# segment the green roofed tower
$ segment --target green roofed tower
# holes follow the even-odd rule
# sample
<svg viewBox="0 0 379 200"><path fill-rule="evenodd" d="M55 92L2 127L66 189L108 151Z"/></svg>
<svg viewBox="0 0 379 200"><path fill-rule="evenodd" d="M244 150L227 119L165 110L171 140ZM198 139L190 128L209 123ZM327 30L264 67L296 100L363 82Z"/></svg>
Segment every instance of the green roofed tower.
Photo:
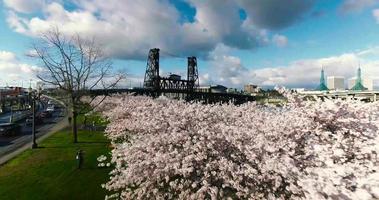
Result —
<svg viewBox="0 0 379 200"><path fill-rule="evenodd" d="M351 87L351 90L360 91L366 90L368 89L364 87L362 83L361 73L361 69L359 66L357 73L357 77L355 85L354 85L352 89Z"/></svg>
<svg viewBox="0 0 379 200"><path fill-rule="evenodd" d="M317 90L321 91L325 91L328 90L328 89L325 82L324 73L324 69L322 68L321 72L320 83L317 89Z"/></svg>

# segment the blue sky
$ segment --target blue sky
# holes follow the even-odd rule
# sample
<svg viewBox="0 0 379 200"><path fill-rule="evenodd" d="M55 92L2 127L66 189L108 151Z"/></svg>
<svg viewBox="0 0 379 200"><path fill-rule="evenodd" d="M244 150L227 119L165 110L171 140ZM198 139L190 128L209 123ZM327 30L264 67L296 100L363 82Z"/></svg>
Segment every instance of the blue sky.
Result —
<svg viewBox="0 0 379 200"><path fill-rule="evenodd" d="M55 25L62 28L62 32L68 35L78 33L84 36L95 36L104 45L104 49L114 61L114 68L126 71L129 80L124 84L138 86L143 79L148 49L156 47L161 48L161 57L162 75L170 73L178 73L185 76L186 66L186 56L198 56L201 84L222 84L227 86L240 88L243 84L252 83L267 87L278 85L313 88L318 83L320 67L324 66L327 75L341 75L347 78L354 76L358 63L362 63L363 75L376 81L379 77L379 47L379 2L375 0L230 0L223 1L209 0L157 0L139 1L127 0L123 1L109 0L106 5L102 0L69 1L65 0L2 0L0 6L0 85L17 83L34 79L33 70L42 67L35 61L24 56L30 50L31 44L40 33Z"/></svg>

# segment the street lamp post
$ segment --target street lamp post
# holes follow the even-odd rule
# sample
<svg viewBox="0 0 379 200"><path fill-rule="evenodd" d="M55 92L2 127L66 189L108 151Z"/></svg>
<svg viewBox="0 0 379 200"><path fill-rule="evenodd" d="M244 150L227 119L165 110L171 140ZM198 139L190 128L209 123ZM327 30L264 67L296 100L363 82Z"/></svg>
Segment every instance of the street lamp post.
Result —
<svg viewBox="0 0 379 200"><path fill-rule="evenodd" d="M37 143L36 142L36 137L35 132L36 134L35 123L35 116L36 118L35 109L35 96L33 96L32 99L32 114L33 112L32 117L33 115L32 122L32 149L34 149L38 147Z"/></svg>
<svg viewBox="0 0 379 200"><path fill-rule="evenodd" d="M36 112L36 100L38 100L40 96L41 90L41 89L39 86L37 89L37 94L34 93L31 87L30 86L29 91L30 98L32 102L31 110L32 108L32 149L38 148L38 146L36 142L36 128L35 124Z"/></svg>

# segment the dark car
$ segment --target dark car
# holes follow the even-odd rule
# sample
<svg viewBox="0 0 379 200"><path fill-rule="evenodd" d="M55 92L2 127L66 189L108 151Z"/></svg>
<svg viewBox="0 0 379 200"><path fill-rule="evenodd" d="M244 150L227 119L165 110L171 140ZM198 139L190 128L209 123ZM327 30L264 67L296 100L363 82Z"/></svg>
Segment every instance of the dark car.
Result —
<svg viewBox="0 0 379 200"><path fill-rule="evenodd" d="M35 125L38 125L43 124L43 120L40 116L36 116L35 121ZM26 124L31 126L33 122L33 118L31 115L30 117L26 119Z"/></svg>
<svg viewBox="0 0 379 200"><path fill-rule="evenodd" d="M52 113L48 111L45 111L41 112L39 116L42 118L51 118L52 117Z"/></svg>
<svg viewBox="0 0 379 200"><path fill-rule="evenodd" d="M45 118L49 118L53 116L53 113L48 111L44 111L40 114L45 115Z"/></svg>
<svg viewBox="0 0 379 200"><path fill-rule="evenodd" d="M19 124L11 123L2 123L4 124L0 124L0 135L3 136L14 135L20 132L21 130L21 126L17 125Z"/></svg>

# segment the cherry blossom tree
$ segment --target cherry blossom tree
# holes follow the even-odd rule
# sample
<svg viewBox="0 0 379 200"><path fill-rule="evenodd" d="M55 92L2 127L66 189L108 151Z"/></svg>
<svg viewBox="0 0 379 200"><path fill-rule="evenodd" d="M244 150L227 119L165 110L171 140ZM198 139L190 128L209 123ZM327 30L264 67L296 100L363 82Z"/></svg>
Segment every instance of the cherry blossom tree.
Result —
<svg viewBox="0 0 379 200"><path fill-rule="evenodd" d="M138 96L118 95L105 99L98 108L110 122L105 133L111 140L114 147L112 151L112 162L116 168L111 172L111 180L103 186L108 190L117 192L122 199L329 199L368 199L379 198L379 165L378 161L379 145L378 128L379 124L378 103L364 103L348 100L303 101L300 97L281 90L288 99L288 103L280 107L248 103L238 106L225 104L219 105L206 105L166 99L154 99Z"/></svg>

